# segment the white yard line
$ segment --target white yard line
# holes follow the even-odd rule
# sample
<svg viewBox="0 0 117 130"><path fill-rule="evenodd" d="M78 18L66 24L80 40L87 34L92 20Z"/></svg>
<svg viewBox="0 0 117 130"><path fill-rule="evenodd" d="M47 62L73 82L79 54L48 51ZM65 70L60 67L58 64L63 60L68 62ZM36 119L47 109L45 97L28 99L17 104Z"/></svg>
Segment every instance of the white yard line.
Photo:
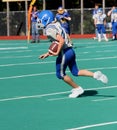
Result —
<svg viewBox="0 0 117 130"><path fill-rule="evenodd" d="M97 102L101 101L105 101L108 100L106 101L116 99L115 97L111 98L105 98L92 100L92 101Z"/></svg>
<svg viewBox="0 0 117 130"><path fill-rule="evenodd" d="M23 49L27 49L29 48L24 46L22 47L12 47L0 48L0 50L10 50Z"/></svg>
<svg viewBox="0 0 117 130"><path fill-rule="evenodd" d="M80 130L90 128L96 127L109 125L116 124L117 124L117 121L113 121L111 122L107 122L96 124L88 125L75 128L67 129L65 130Z"/></svg>
<svg viewBox="0 0 117 130"><path fill-rule="evenodd" d="M48 97L48 96L60 95L60 94L70 93L71 91L64 91L64 92L55 92L55 93L40 94L40 95L30 95L30 96L17 96L17 97L16 96L15 97L3 98L3 99L0 99L0 102L5 102L5 101L14 101L14 100L29 99L29 98L41 98L41 97ZM103 89L112 89L112 88L117 88L117 85L113 86L100 87L100 88L90 88L90 89L85 89L85 90L99 90L99 89L103 90ZM65 97L64 99L68 97ZM49 99L49 100L52 100L52 99ZM54 99L54 98L53 99ZM56 98L57 99L57 98Z"/></svg>
<svg viewBox="0 0 117 130"><path fill-rule="evenodd" d="M22 65L35 64L44 64L51 63L55 63L55 59L54 61L41 62L37 62L23 63L9 64L1 64L0 67L11 66L17 66ZM80 59L76 59L76 61L89 61L92 60L90 61L95 60L97 61L98 60L102 60L115 59L117 58L117 56L111 56L113 57L108 57L94 58Z"/></svg>
<svg viewBox="0 0 117 130"><path fill-rule="evenodd" d="M30 77L39 76L48 75L52 75L56 73L54 72L45 72L47 73L42 73L32 74L28 74L20 75L12 76L4 77L0 77L0 80L12 79L19 78ZM113 69L117 69L117 67L104 67L100 68L91 68L87 70L106 70ZM65 72L69 72L71 71L67 71Z"/></svg>

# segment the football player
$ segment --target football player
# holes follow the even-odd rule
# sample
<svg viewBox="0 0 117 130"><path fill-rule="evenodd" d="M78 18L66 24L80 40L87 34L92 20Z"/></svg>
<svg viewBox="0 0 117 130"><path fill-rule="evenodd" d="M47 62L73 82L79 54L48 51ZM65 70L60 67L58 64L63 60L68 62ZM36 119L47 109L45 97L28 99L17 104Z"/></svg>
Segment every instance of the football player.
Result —
<svg viewBox="0 0 117 130"><path fill-rule="evenodd" d="M98 40L100 43L101 39L101 31L104 37L105 41L108 41L108 38L106 36L106 31L105 27L106 21L106 14L103 14L103 12L101 8L99 8L97 12L98 13L93 16L95 26L96 26L98 33Z"/></svg>
<svg viewBox="0 0 117 130"><path fill-rule="evenodd" d="M113 27L112 31L113 35L113 40L116 40L117 28L117 9L114 9L112 14L111 19L113 23L112 27L113 25L112 29Z"/></svg>
<svg viewBox="0 0 117 130"><path fill-rule="evenodd" d="M68 36L69 40L71 40L70 37L70 23L71 19L70 15L67 10L60 6L57 10L57 13L55 17L55 21L59 21L61 25L65 30Z"/></svg>
<svg viewBox="0 0 117 130"><path fill-rule="evenodd" d="M54 16L52 12L48 10L42 10L44 11L40 12L39 18L40 22L39 25L45 29L45 33L48 38L52 41L57 41L58 43L58 48L57 52L51 53L47 52L39 56L39 58L43 59L48 57L49 56L54 55L52 56L57 56L56 61L56 74L57 78L61 79L66 83L70 85L73 89L72 88L72 93L68 96L71 98L75 98L84 93L84 89L80 86L75 83L71 77L66 74L66 71L67 67L70 69L71 73L75 76L86 76L93 77L95 79L102 81L103 83L107 83L108 81L108 80L107 76L102 73L103 72L98 71L94 72L94 73L90 71L86 70L79 70L79 69L76 63L76 56L74 51L65 31L59 22L55 22L54 20Z"/></svg>

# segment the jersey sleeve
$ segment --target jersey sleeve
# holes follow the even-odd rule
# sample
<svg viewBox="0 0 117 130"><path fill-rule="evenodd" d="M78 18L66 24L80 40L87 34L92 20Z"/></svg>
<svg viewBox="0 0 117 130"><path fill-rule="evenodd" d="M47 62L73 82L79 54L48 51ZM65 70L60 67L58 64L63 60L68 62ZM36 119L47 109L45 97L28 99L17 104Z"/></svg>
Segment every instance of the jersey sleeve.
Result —
<svg viewBox="0 0 117 130"><path fill-rule="evenodd" d="M49 27L46 31L46 35L49 39L53 41L54 40L56 40L56 37L58 33L56 29L50 28Z"/></svg>

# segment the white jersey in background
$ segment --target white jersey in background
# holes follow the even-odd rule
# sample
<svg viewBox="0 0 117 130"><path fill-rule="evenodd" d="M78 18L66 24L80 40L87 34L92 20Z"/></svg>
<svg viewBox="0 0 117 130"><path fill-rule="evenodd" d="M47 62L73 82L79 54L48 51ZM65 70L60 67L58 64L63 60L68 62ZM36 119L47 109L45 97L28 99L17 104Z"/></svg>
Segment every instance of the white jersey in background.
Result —
<svg viewBox="0 0 117 130"><path fill-rule="evenodd" d="M111 16L111 22L117 22L117 13L112 13Z"/></svg>
<svg viewBox="0 0 117 130"><path fill-rule="evenodd" d="M100 14L102 15L98 14L96 14L93 16L93 20L94 18L96 20L96 24L103 24L104 22L105 17L106 19L106 14Z"/></svg>

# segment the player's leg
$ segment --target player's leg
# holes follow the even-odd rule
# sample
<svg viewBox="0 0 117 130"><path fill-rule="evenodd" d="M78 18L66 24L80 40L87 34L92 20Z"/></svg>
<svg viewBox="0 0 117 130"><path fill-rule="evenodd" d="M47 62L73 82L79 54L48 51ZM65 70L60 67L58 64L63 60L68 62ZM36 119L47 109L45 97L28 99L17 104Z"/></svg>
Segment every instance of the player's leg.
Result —
<svg viewBox="0 0 117 130"><path fill-rule="evenodd" d="M67 67L69 63L71 58L74 58L74 53L73 55L72 51L70 51L70 49L66 51L65 51L63 56L58 56L57 60L56 61L56 74L59 79L64 79L62 80L73 88L72 91L72 93L68 96L71 98L75 98L82 94L84 91L80 86L76 84L70 76L66 75L66 73L65 72Z"/></svg>
<svg viewBox="0 0 117 130"><path fill-rule="evenodd" d="M105 41L108 41L108 39L106 35L106 30L104 26L105 25L101 25L102 32L104 37Z"/></svg>
<svg viewBox="0 0 117 130"><path fill-rule="evenodd" d="M113 37L112 35L112 40L116 40L115 27L115 22L112 22L112 33Z"/></svg>
<svg viewBox="0 0 117 130"><path fill-rule="evenodd" d="M98 31L96 26L95 31L96 36L94 40L97 39L98 39Z"/></svg>
<svg viewBox="0 0 117 130"><path fill-rule="evenodd" d="M100 43L101 39L101 25L99 24L97 26L98 36L98 40Z"/></svg>
<svg viewBox="0 0 117 130"><path fill-rule="evenodd" d="M39 43L40 41L39 37L39 33L38 24L36 22L36 31L35 29L36 33L36 42Z"/></svg>
<svg viewBox="0 0 117 130"><path fill-rule="evenodd" d="M79 70L77 66L75 58L75 54L74 51L72 50L73 51L69 56L68 54L67 57L69 57L70 61L69 62L68 66L71 72L74 76L86 76L91 77L95 79L99 80L104 83L107 83L108 81L108 79L106 75L105 75L100 71L93 72L86 70ZM70 56L72 53L73 57L72 55L71 60L70 57Z"/></svg>
<svg viewBox="0 0 117 130"><path fill-rule="evenodd" d="M99 71L98 71L94 73L90 71L86 70L78 70L78 68L76 64L75 58L75 54L73 50L71 49L69 49L62 57L58 57L56 63L56 74L59 79L63 79L64 81L65 82L70 85L73 89L72 88L72 93L68 96L71 98L75 98L82 94L83 94L84 91L83 88L76 84L72 79L72 78L67 75L66 75L65 71L67 67L67 65L70 69L71 73L75 76L87 76L92 77L103 82L103 83L107 83L108 81L107 77L102 73Z"/></svg>
<svg viewBox="0 0 117 130"><path fill-rule="evenodd" d="M36 39L35 38L35 30L36 30L35 26L35 22L33 22L32 25L32 39L31 43L35 43Z"/></svg>
<svg viewBox="0 0 117 130"><path fill-rule="evenodd" d="M99 80L103 83L107 83L108 81L108 80L107 76L100 71L93 72L86 70L79 70L78 75L79 76L86 76L91 77L97 80Z"/></svg>

